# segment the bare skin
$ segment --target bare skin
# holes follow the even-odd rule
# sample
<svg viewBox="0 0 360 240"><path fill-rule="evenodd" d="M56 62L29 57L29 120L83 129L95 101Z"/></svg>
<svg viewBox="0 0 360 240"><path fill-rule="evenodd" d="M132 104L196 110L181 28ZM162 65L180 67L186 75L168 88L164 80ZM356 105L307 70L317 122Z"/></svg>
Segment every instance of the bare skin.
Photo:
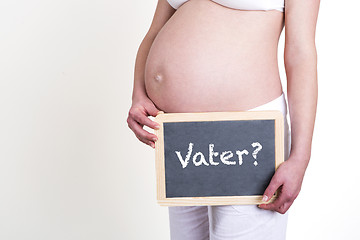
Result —
<svg viewBox="0 0 360 240"><path fill-rule="evenodd" d="M247 110L268 102L281 95L282 91L277 62L277 46L280 33L285 25L285 50L284 58L287 77L287 89L291 128L292 145L289 159L279 167L264 194L265 203L279 188L280 192L279 198L273 203L259 205L260 208L285 213L299 194L302 182L311 154L311 145L317 105L317 60L315 42L315 30L320 0L285 0L285 13L276 10L266 11L245 11L228 8L208 0L190 0L175 11L165 0L159 0L151 26L140 46L136 59L132 103L127 121L129 126L139 140L153 147L157 136L142 129L144 125L154 129L158 124L147 117L156 115L160 112L233 111Z"/></svg>
<svg viewBox="0 0 360 240"><path fill-rule="evenodd" d="M245 110L255 107L270 101L281 95L282 91L277 62L277 44L283 25L283 13L275 10L269 11L242 11L228 8L208 0L192 0L182 5L161 29L153 43L147 59L145 71L145 80L146 92L158 108L166 112L222 111Z"/></svg>

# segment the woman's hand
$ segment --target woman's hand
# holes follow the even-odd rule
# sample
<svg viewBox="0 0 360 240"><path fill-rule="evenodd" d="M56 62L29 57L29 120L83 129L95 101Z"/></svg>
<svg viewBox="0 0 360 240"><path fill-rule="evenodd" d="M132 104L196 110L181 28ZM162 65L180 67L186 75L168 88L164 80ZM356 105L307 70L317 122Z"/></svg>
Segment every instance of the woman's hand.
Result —
<svg viewBox="0 0 360 240"><path fill-rule="evenodd" d="M295 159L289 156L289 159L281 164L277 170L272 178L270 183L264 193L263 197L263 201L268 202L275 193L278 188L279 190L279 194L277 199L273 203L265 204L260 204L259 207L263 209L276 211L284 215L298 195L300 191L302 183L306 168L302 162L306 162L299 159Z"/></svg>
<svg viewBox="0 0 360 240"><path fill-rule="evenodd" d="M157 109L154 104L149 98L144 96L133 101L132 105L129 111L127 122L129 127L135 134L138 139L142 142L154 148L155 148L155 143L154 143L157 139L156 135L149 132L143 129L144 124L145 125L153 129L159 129L159 124L147 117L150 116L156 116L160 110Z"/></svg>

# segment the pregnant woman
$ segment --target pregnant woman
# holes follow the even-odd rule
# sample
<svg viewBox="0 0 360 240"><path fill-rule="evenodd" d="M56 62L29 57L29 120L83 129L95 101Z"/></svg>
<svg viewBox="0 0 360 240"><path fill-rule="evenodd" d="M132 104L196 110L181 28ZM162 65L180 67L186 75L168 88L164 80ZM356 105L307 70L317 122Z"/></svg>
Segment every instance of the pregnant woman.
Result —
<svg viewBox="0 0 360 240"><path fill-rule="evenodd" d="M303 179L311 154L311 147L317 104L317 56L315 42L315 32L320 0L242 0L159 0L152 23L139 48L135 64L134 83L132 102L127 121L130 128L139 140L153 147L157 139L155 135L143 129L144 125L156 130L158 124L148 117L157 115L160 110L166 113L177 112L244 111L279 110L283 113L285 122L285 162L281 164L264 193L263 199L266 203L278 188L281 192L275 202L258 205L184 206L169 207L169 215L171 239L192 240L210 239L214 240L261 239L286 239L287 211L299 193ZM288 103L285 97L280 80L277 55L279 37L285 25L285 39L284 60L287 79L287 89ZM291 132L289 127L287 105L289 109Z"/></svg>

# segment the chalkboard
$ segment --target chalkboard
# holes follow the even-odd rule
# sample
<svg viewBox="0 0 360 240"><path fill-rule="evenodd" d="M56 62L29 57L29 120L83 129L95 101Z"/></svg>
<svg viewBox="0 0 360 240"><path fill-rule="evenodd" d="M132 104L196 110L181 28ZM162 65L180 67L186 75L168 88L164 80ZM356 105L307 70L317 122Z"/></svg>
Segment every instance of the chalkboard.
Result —
<svg viewBox="0 0 360 240"><path fill-rule="evenodd" d="M262 196L278 166L284 159L284 139L283 114L279 111L236 111L232 112L207 112L185 113L160 113L154 120L160 124L160 129L155 131L158 138L155 145L155 154L157 181L157 200L160 205L169 206L200 205L258 204L262 202ZM271 200L275 199L276 195Z"/></svg>

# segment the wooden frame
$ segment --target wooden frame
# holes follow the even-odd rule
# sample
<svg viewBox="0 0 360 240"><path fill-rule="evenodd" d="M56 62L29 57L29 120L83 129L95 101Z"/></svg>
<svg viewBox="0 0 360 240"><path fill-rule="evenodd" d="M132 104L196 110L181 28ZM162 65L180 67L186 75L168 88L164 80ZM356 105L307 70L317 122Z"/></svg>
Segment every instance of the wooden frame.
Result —
<svg viewBox="0 0 360 240"><path fill-rule="evenodd" d="M154 121L160 124L160 129L154 131L158 139L155 143L155 156L156 172L157 194L157 201L160 206L183 206L206 205L230 205L253 204L259 204L264 203L262 200L262 195L250 196L218 196L196 197L176 197L166 198L165 173L164 142L164 133L163 122L181 122L204 121L215 121L238 120L267 120L265 119L275 120L275 171L284 160L284 118L282 112L275 110L265 110L261 111L243 111L221 112L206 112L184 113L164 113L162 112L155 117ZM269 202L273 202L277 197L278 193L276 193L270 200Z"/></svg>

